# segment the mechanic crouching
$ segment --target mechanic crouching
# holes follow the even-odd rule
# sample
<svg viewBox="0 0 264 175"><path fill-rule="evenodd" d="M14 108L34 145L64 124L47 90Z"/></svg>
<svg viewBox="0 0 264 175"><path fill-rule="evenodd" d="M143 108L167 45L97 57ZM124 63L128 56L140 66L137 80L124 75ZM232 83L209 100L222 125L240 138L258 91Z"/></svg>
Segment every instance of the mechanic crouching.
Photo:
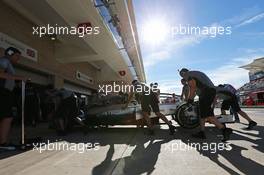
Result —
<svg viewBox="0 0 264 175"><path fill-rule="evenodd" d="M236 90L232 85L228 84L221 84L216 87L218 99L219 98L223 100L223 101L221 105L221 111L222 115L225 115L227 113L224 111L231 109L232 112L237 115L237 113L241 115L242 117L248 121L248 125L247 129L249 130L254 129L252 128L258 124L250 118L247 113L242 110L241 110L240 106L238 102L238 99L236 95Z"/></svg>

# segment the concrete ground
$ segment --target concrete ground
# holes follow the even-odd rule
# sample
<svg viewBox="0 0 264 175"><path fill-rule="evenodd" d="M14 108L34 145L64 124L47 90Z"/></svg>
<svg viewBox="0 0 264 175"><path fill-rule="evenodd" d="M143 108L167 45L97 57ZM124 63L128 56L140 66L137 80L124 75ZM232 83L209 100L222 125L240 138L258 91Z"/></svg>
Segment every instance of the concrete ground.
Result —
<svg viewBox="0 0 264 175"><path fill-rule="evenodd" d="M246 121L241 118L241 123L227 125L235 130L231 138L225 145L220 141L221 137L220 132L211 125L207 125L206 133L208 138L203 141L190 138L190 134L196 131L185 130L177 127L177 131L172 137L168 133L167 126L155 127L155 136L149 136L144 133L145 129L137 129L133 127L117 127L92 131L85 135L81 133L74 133L68 136L59 138L54 135L48 138L52 143L49 148L42 145L42 150L36 149L25 152L19 152L11 156L7 154L0 156L0 175L16 175L14 174L25 175L52 174L60 175L63 174L81 174L85 175L90 174L100 175L107 174L129 174L133 175L142 174L189 174L217 174L221 175L228 174L263 174L264 170L264 109L244 109L252 118L257 121L259 125L250 131L246 130ZM85 149L83 143L86 143L87 149Z"/></svg>

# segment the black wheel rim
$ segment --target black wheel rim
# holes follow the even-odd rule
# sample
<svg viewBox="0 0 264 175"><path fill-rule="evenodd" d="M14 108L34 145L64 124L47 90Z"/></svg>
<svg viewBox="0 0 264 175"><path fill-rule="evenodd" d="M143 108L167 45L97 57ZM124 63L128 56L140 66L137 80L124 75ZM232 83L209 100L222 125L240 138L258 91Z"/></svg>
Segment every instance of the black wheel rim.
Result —
<svg viewBox="0 0 264 175"><path fill-rule="evenodd" d="M189 129L198 127L199 125L199 119L197 111L198 110L194 108L196 115L186 115L185 111L188 107L189 108L186 104L184 104L178 108L176 115L177 120L176 120L181 127L185 128L189 128Z"/></svg>

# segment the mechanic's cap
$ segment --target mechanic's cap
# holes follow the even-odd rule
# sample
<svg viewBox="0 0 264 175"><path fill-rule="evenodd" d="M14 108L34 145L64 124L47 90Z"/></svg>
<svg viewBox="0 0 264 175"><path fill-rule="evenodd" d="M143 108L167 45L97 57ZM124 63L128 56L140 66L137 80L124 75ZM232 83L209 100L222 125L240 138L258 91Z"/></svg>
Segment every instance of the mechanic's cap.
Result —
<svg viewBox="0 0 264 175"><path fill-rule="evenodd" d="M186 68L182 68L179 72L179 73L182 77L183 73L189 72L187 71L190 71Z"/></svg>
<svg viewBox="0 0 264 175"><path fill-rule="evenodd" d="M6 57L7 56L11 56L15 54L16 53L21 54L21 52L17 49L13 47L10 47L6 49L5 52Z"/></svg>

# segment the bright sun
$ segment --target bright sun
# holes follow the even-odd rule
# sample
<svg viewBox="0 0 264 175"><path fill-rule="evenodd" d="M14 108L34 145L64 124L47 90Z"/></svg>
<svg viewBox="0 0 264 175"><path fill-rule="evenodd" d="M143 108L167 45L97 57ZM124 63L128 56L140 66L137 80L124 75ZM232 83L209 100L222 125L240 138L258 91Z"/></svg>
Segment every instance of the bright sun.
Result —
<svg viewBox="0 0 264 175"><path fill-rule="evenodd" d="M165 21L161 20L154 20L150 21L147 21L143 26L143 39L146 44L157 45L158 45L164 42L168 34L168 26Z"/></svg>

